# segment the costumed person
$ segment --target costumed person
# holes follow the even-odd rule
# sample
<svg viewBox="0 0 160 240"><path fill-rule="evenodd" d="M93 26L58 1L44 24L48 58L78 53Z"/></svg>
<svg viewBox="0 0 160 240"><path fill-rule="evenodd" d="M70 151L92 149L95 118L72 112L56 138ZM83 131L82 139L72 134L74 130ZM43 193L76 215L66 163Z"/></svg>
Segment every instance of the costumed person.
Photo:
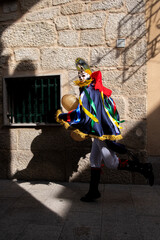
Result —
<svg viewBox="0 0 160 240"><path fill-rule="evenodd" d="M132 154L127 150L125 146L115 141L122 139L120 131L121 128L119 124L121 123L119 115L114 101L111 97L112 91L103 86L102 81L102 76L100 71L92 72L90 68L86 62L80 58L76 58L76 65L78 72L79 80L76 80L75 83L79 88L80 92L78 105L76 109L73 109L66 113L62 113L60 109L57 112L56 118L58 122L65 126L66 129L70 127L76 129L71 133L80 136L82 140L83 140L89 137L94 139L92 145L91 153L90 157L91 173L91 178L90 183L89 190L87 194L81 198L81 201L88 202L94 201L95 199L100 198L101 195L98 189L99 181L100 183L101 165L102 159L107 167L111 169L125 170L134 172L138 172L144 176L148 181L151 186L154 184L154 177L151 163L141 163L137 160L123 160L118 157L115 152L124 154L128 153L132 158Z"/></svg>

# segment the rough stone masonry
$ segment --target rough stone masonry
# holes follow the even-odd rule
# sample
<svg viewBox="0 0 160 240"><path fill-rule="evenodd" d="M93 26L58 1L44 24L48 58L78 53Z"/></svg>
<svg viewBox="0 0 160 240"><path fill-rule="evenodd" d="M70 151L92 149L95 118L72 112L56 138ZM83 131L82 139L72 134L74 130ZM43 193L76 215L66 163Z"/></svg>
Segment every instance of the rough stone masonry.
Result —
<svg viewBox="0 0 160 240"><path fill-rule="evenodd" d="M62 95L66 93L78 94L78 90L73 83L77 76L74 62L77 57L82 57L89 63L93 70L102 70L103 84L107 87L113 89L113 96L119 110L121 118L125 119L122 132L124 138L123 142L132 148L138 150L142 161L145 161L146 151L146 94L147 90L146 67L146 34L145 11L145 4L143 0L34 0L14 0L13 2L0 3L0 77L1 81L0 94L1 95L0 102L0 178L40 179L60 181L89 181L89 157L91 144L91 140L83 142L74 142L68 133L62 127L56 126L39 128L27 127L12 128L4 127L2 118L3 114L2 101L2 81L5 76L25 76L55 74L61 74L61 89ZM102 178L102 182L121 183L140 183L144 181L139 175L132 175L129 173L122 172L118 174L105 168ZM125 39L125 48L117 48L116 44L118 39Z"/></svg>

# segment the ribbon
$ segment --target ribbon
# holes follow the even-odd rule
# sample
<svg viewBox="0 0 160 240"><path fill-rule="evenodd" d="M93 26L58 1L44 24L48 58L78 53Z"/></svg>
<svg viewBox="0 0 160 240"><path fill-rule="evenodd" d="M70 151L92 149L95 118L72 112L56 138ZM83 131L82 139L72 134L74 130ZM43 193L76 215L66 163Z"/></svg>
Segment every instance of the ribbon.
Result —
<svg viewBox="0 0 160 240"><path fill-rule="evenodd" d="M118 123L122 123L126 121L125 120L119 121L118 118L118 113L116 107L116 105L114 101L110 96L109 98L110 102L111 100L112 106L111 105L106 99L106 103L109 105L109 109L106 107L108 110L110 114Z"/></svg>
<svg viewBox="0 0 160 240"><path fill-rule="evenodd" d="M110 114L105 104L104 103L104 96L102 91L101 94L103 105L107 114L111 121L111 122L117 126L117 128L122 129L122 127L120 127L118 123Z"/></svg>
<svg viewBox="0 0 160 240"><path fill-rule="evenodd" d="M96 117L97 113L95 105L93 101L87 91L85 87L84 90L84 91L88 100L92 107L94 111L95 112L94 117ZM95 133L94 128L93 130L94 124L95 123L92 119L91 124L91 132L94 133Z"/></svg>
<svg viewBox="0 0 160 240"><path fill-rule="evenodd" d="M81 98L79 98L79 102L82 107L83 110L88 117L89 115L89 119L90 118L95 122L99 123L98 119L93 115L83 106Z"/></svg>

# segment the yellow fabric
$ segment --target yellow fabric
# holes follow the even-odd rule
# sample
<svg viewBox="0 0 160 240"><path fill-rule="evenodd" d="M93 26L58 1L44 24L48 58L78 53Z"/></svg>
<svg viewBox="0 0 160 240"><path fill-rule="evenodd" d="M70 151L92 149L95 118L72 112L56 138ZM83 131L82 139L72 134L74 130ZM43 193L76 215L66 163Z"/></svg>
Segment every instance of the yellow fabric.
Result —
<svg viewBox="0 0 160 240"><path fill-rule="evenodd" d="M79 102L82 107L82 108L86 115L90 117L93 121L99 123L98 119L93 115L85 108L84 107L82 103L82 101L79 97Z"/></svg>
<svg viewBox="0 0 160 240"><path fill-rule="evenodd" d="M59 119L59 115L63 112L61 110L57 110L56 115L56 121L65 127L65 129L68 129L70 127L69 123L68 123L61 119Z"/></svg>
<svg viewBox="0 0 160 240"><path fill-rule="evenodd" d="M121 135L107 135L97 136L89 134L86 134L82 132L78 129L77 129L73 131L75 132L75 133L81 136L84 140L88 138L88 137L92 138L96 138L102 141L107 140L113 141L120 140L123 138Z"/></svg>
<svg viewBox="0 0 160 240"><path fill-rule="evenodd" d="M107 135L97 136L89 134L86 134L82 132L78 129L75 129L74 132L82 137L84 140L88 138L88 137L92 138L96 138L102 141L107 140L115 141L117 140L121 140L122 138L122 136L120 135ZM61 110L57 110L56 115L56 121L62 125L67 129L71 126L68 123L61 119L59 119L59 115L63 112Z"/></svg>
<svg viewBox="0 0 160 240"><path fill-rule="evenodd" d="M84 71L90 75L92 74L91 70L89 69L87 69Z"/></svg>
<svg viewBox="0 0 160 240"><path fill-rule="evenodd" d="M110 115L109 111L105 108L104 103L104 96L102 91L101 94L101 95L104 108L108 116L112 122L113 123L120 129L122 129L122 127L120 127L116 120Z"/></svg>
<svg viewBox="0 0 160 240"><path fill-rule="evenodd" d="M92 78L88 80L87 80L84 82L82 82L79 80L74 81L75 85L79 86L80 87L84 87L90 85L90 83L94 80Z"/></svg>

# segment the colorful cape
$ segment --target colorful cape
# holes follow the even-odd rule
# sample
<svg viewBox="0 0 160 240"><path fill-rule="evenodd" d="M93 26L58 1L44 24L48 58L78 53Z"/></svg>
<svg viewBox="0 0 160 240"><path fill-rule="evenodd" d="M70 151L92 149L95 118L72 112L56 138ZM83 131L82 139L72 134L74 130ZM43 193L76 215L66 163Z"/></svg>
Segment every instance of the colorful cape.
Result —
<svg viewBox="0 0 160 240"><path fill-rule="evenodd" d="M67 128L69 127L73 127L76 133L81 135L82 138L91 137L98 138L101 140L109 140L113 141L118 140L122 138L120 131L119 120L119 115L114 101L110 96L112 92L110 89L105 88L102 84L102 78L101 73L102 72L98 71L91 74L92 81L88 85L80 88L79 104L77 109L71 111L67 113L62 113L59 109L57 113L56 120Z"/></svg>

